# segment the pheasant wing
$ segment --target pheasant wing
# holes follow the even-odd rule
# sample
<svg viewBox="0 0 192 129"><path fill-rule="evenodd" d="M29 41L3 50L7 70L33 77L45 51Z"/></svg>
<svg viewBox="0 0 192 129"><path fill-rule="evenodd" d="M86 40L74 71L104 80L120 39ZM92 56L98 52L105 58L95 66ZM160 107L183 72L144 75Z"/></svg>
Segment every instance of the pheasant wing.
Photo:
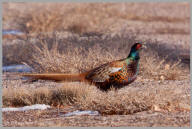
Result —
<svg viewBox="0 0 192 129"><path fill-rule="evenodd" d="M93 81L91 82L104 82L110 78L110 74L120 71L122 69L123 63L120 62L122 61L115 61L110 63L109 63L101 65L101 66L94 69L90 71L88 75L85 77L88 79Z"/></svg>

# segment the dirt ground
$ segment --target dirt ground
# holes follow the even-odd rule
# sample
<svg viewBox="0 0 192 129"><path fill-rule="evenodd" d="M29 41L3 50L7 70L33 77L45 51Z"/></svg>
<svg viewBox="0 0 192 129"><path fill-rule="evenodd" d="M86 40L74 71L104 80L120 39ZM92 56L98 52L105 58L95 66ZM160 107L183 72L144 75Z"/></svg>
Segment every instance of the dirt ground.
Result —
<svg viewBox="0 0 192 129"><path fill-rule="evenodd" d="M148 41L146 40L158 41L159 43L166 44L166 48L167 48L176 53L180 53L186 73L184 78L179 80L151 80L138 78L135 82L131 84L131 88L128 86L119 90L118 93L129 91L130 89L135 90L141 89L144 93L146 89L152 89L156 86L163 89L171 89L174 94L170 96L177 98L181 96L184 98L183 105L179 106L183 108L172 110L159 110L161 111L149 110L126 115L109 115L87 116L80 116L62 117L61 114L72 111L77 110L77 107L65 106L59 109L53 107L49 109L41 111L39 110L35 110L20 112L3 112L3 126L9 127L18 126L48 126L52 127L71 126L81 126L85 127L98 126L107 126L111 127L128 126L150 127L153 126L157 127L161 126L166 127L170 126L179 127L190 127L190 106L189 102L190 94L190 71L189 65L190 61L189 57L190 39L190 25L189 21L190 17L189 4L185 2L179 3L128 3L124 5L120 3L116 5L114 4L105 6L108 10L109 15L103 18L108 20L103 20L104 25L109 25L110 32L104 31L101 33L110 33L111 36L121 34L125 32L129 34L134 34L139 40ZM3 20L3 30L12 29L20 29L22 25L12 21L14 21L14 11L18 13L17 17L22 19L23 12L32 11L27 9L28 7L41 8L42 6L51 7L49 4L45 5L40 4L37 6L34 4L27 4L23 7L24 3L16 3L12 4L5 4L3 10L7 12ZM24 83L24 81L15 76L9 77L10 73L3 73L3 88L12 88L16 89L19 87L24 87L31 90L41 87L47 87L51 88L56 87L63 86L63 84L58 84L54 82L44 81L40 81L32 83ZM10 37L4 34L3 41L4 54L3 56L4 64L7 65L13 64L17 61L10 60L10 57L16 53L7 51L16 44L27 41L26 39L22 40L23 37ZM62 5L65 11L71 11L70 7L75 10L75 8L79 8L83 5L67 3L69 4ZM70 33L65 33L61 36L70 38ZM115 11L116 16L114 18L110 11ZM86 3L83 7L87 9L90 5ZM130 14L133 17L126 17L126 13ZM175 46L180 49L176 52ZM96 29L100 29L104 26L100 26ZM26 28L27 26L23 28L28 29L32 27ZM120 17L119 14L123 13ZM116 11L120 9L120 12ZM14 28L10 28L11 25ZM94 27L89 29L95 29Z"/></svg>
<svg viewBox="0 0 192 129"><path fill-rule="evenodd" d="M190 125L190 113L188 112L166 113L145 111L143 112L136 113L132 115L115 115L93 116L75 116L65 117L59 116L58 111L57 109L48 109L50 110L40 111L35 111L15 112L11 112L3 113L3 126L10 127L16 126L17 127L37 127L35 126L50 127L72 126L81 127L98 127L102 126L109 127L121 127L121 126L125 127L129 126L144 127L165 127L169 126L178 127L189 127ZM65 112L65 110L60 109L60 114L66 113Z"/></svg>

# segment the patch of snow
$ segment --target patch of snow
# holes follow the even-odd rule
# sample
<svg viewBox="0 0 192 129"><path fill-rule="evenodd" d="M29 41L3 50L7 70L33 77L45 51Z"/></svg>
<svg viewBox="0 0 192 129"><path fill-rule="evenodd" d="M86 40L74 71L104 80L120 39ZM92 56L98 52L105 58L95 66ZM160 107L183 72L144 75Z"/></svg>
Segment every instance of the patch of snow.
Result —
<svg viewBox="0 0 192 129"><path fill-rule="evenodd" d="M44 110L51 107L49 105L41 104L34 104L36 105L27 106L16 108L2 108L3 113L4 112L7 111L24 111L37 109L42 110Z"/></svg>
<svg viewBox="0 0 192 129"><path fill-rule="evenodd" d="M24 65L11 65L9 66L3 66L3 72L31 72L32 70L33 69L28 66Z"/></svg>
<svg viewBox="0 0 192 129"><path fill-rule="evenodd" d="M63 115L60 115L66 117L77 115L99 115L99 112L98 111L94 111L86 110L88 111L83 111L75 110L77 111L70 112Z"/></svg>
<svg viewBox="0 0 192 129"><path fill-rule="evenodd" d="M19 35L24 34L24 33L18 30L3 30L3 35L10 34L16 35L17 33Z"/></svg>

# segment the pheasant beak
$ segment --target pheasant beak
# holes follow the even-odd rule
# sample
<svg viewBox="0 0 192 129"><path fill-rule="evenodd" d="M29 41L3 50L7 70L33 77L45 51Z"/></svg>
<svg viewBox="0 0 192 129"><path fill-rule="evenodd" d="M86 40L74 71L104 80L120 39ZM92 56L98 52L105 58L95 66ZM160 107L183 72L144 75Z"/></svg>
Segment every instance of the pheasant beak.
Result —
<svg viewBox="0 0 192 129"><path fill-rule="evenodd" d="M142 49L147 49L146 43L145 43L143 44L142 45Z"/></svg>

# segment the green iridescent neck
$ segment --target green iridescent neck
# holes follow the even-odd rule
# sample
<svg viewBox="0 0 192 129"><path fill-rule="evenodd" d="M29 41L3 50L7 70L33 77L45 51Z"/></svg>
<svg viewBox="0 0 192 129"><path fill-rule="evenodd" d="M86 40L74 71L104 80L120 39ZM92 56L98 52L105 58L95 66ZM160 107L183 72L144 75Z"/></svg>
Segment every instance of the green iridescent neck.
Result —
<svg viewBox="0 0 192 129"><path fill-rule="evenodd" d="M136 60L140 58L139 56L139 52L135 50L131 50L130 54L129 54L128 58L132 58L132 59Z"/></svg>

